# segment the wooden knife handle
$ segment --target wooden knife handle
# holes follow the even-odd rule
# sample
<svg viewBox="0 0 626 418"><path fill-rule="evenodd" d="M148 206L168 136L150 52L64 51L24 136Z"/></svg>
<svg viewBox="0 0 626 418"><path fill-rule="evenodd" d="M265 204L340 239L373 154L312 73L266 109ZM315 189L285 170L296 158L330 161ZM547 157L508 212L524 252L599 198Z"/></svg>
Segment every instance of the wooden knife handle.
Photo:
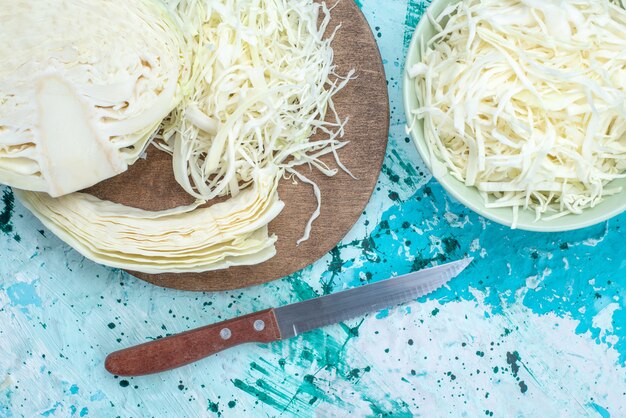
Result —
<svg viewBox="0 0 626 418"><path fill-rule="evenodd" d="M262 311L153 341L112 353L106 358L105 367L110 373L120 376L139 376L161 372L186 365L221 351L241 344L254 342L267 343L280 340L281 336L273 309Z"/></svg>

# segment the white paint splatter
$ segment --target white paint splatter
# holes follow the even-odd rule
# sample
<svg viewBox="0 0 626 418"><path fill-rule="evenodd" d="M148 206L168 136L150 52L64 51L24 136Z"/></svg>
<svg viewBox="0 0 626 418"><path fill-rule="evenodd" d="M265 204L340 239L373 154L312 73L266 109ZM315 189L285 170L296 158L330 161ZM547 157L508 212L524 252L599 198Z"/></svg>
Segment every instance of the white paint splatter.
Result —
<svg viewBox="0 0 626 418"><path fill-rule="evenodd" d="M526 282L526 287L530 289L536 289L538 286L540 282L539 276L535 275L533 276L531 276L527 277Z"/></svg>
<svg viewBox="0 0 626 418"><path fill-rule="evenodd" d="M597 315L593 317L592 322L592 326L601 330L601 337L608 332L613 332L613 315L619 308L620 310L620 305L616 303L611 303L601 310Z"/></svg>
<svg viewBox="0 0 626 418"><path fill-rule="evenodd" d="M583 245L591 247L595 247L600 243L604 241L608 234L609 230L608 226L608 222L605 222L603 233L600 237L596 238L591 237L587 239L582 242Z"/></svg>
<svg viewBox="0 0 626 418"><path fill-rule="evenodd" d="M588 334L576 335L577 320L552 314L538 316L520 303L505 307L505 315L494 314L484 305L466 301L448 303L442 306L435 300L412 308L412 314L408 315L399 309L383 320L385 324L378 324L372 319L367 320L359 332L363 336L350 345L347 355L364 357L364 364L372 364L373 370L390 370L383 375L371 374L364 377L373 388L381 384L399 399L413 399L409 404L411 413L422 416L481 416L489 409L497 416L556 416L593 415L595 411L587 405L591 399L602 399L616 417L626 415L626 406L621 400L626 369L619 365L617 351L604 343L596 344ZM506 361L519 352L517 378L512 371L512 365ZM373 350L370 342L374 332L379 342ZM348 393L341 393L348 399L359 398L347 388ZM608 313L599 319L604 326ZM436 308L439 313L434 316L429 313ZM513 331L506 337L506 329ZM406 344L409 339L413 341L412 345Z"/></svg>

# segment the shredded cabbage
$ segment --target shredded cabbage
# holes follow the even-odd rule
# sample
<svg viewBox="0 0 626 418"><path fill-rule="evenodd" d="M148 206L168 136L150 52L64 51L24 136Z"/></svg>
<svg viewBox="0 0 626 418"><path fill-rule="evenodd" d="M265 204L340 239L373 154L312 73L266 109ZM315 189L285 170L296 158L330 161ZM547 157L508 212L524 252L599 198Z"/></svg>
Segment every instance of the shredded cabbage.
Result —
<svg viewBox="0 0 626 418"><path fill-rule="evenodd" d="M125 171L144 151L161 122L175 107L183 96L180 86L188 72L189 64L185 41L176 17L160 1L144 0L57 0L51 1L29 0L1 0L0 5L0 150L0 182L22 189L47 192L53 196L59 196L85 188Z"/></svg>
<svg viewBox="0 0 626 418"><path fill-rule="evenodd" d="M626 10L606 0L465 0L446 9L440 16L430 17L440 29L433 39L421 44L422 62L407 70L415 82L420 107L412 111L416 118L424 119L425 135L431 154L429 159L435 175L447 172L462 182L479 190L487 207L512 207L515 215L520 208L534 210L537 219L551 219L569 214L579 214L602 201L604 197L621 191L608 183L626 175Z"/></svg>
<svg viewBox="0 0 626 418"><path fill-rule="evenodd" d="M157 141L158 147L172 154L176 179L190 195L205 200L228 195L234 196L253 182L255 169L271 166L288 168L309 163L331 177L337 172L319 159L322 155L333 154L338 161L336 150L347 144L340 141L345 121L341 121L335 110L332 98L347 83L353 72L344 79L336 75L331 44L333 36L324 37L330 22L329 10L324 3L317 3L311 0L237 0L205 3L194 0L180 0L175 3L184 21L195 23L197 29L190 42L194 57L192 77L195 90L173 113L165 123L164 131ZM308 139L319 130L327 137L312 142ZM333 120L325 121L326 112L331 112Z"/></svg>

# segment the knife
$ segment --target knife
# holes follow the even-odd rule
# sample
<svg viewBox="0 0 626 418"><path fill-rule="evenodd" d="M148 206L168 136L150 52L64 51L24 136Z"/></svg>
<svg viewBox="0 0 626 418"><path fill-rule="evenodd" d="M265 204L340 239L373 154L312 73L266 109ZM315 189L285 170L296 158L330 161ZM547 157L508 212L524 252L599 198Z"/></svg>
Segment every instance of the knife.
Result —
<svg viewBox="0 0 626 418"><path fill-rule="evenodd" d="M162 372L186 365L232 347L245 343L268 343L284 339L288 339L315 329L354 318L367 313L402 304L426 295L442 287L459 274L474 260L467 258L458 261L352 289L278 308L261 311L222 322L153 341L112 353L106 358L105 367L110 373L119 376L138 376Z"/></svg>

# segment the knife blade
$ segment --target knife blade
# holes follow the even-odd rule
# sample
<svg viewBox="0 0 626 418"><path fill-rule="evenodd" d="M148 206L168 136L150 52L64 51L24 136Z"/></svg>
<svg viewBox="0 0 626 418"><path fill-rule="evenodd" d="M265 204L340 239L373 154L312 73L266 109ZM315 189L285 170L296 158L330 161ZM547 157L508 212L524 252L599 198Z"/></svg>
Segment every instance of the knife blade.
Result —
<svg viewBox="0 0 626 418"><path fill-rule="evenodd" d="M162 372L186 365L240 344L253 342L266 343L292 338L303 333L332 324L342 322L365 314L411 301L427 295L444 286L453 278L457 276L473 261L472 257L461 260L329 295L273 309L269 309L153 341L112 353L106 358L105 367L110 373L119 376L138 376Z"/></svg>
<svg viewBox="0 0 626 418"><path fill-rule="evenodd" d="M345 291L274 309L275 314L282 339L291 338L311 330L357 317L361 315L397 305L429 294L443 286L450 280L464 270L470 263L472 259L464 259L459 261L423 270L406 275L374 283Z"/></svg>

